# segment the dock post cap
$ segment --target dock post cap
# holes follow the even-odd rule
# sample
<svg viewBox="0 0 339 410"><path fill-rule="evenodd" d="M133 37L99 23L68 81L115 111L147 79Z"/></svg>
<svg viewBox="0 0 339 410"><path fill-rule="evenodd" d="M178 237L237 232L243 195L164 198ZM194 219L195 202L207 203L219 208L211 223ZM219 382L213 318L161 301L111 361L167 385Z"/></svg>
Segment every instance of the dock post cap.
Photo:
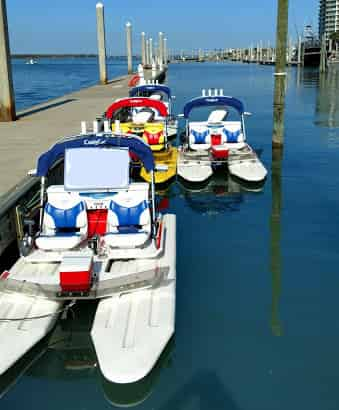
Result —
<svg viewBox="0 0 339 410"><path fill-rule="evenodd" d="M81 121L81 134L86 134L87 132L87 126L86 121Z"/></svg>
<svg viewBox="0 0 339 410"><path fill-rule="evenodd" d="M131 22L127 21L129 22L126 22L126 27L130 27L132 25Z"/></svg>
<svg viewBox="0 0 339 410"><path fill-rule="evenodd" d="M145 36L145 32L141 32L141 35L144 36Z"/></svg>
<svg viewBox="0 0 339 410"><path fill-rule="evenodd" d="M159 35L163 35L163 31L162 33L160 30Z"/></svg>
<svg viewBox="0 0 339 410"><path fill-rule="evenodd" d="M96 8L103 8L104 6L102 2L98 2L96 5Z"/></svg>
<svg viewBox="0 0 339 410"><path fill-rule="evenodd" d="M121 132L120 127L120 120L115 120L115 132L119 133Z"/></svg>

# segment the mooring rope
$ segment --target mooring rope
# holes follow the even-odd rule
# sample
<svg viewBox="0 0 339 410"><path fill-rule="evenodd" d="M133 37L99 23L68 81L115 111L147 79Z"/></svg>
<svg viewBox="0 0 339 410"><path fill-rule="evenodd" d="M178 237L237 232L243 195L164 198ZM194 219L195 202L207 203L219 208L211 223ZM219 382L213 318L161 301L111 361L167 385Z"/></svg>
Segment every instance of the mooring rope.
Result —
<svg viewBox="0 0 339 410"><path fill-rule="evenodd" d="M75 301L71 301L67 306L52 313L48 313L41 315L28 317L14 318L0 318L0 322L8 322L27 321L41 319L54 316L64 312L67 311L74 306L76 302Z"/></svg>

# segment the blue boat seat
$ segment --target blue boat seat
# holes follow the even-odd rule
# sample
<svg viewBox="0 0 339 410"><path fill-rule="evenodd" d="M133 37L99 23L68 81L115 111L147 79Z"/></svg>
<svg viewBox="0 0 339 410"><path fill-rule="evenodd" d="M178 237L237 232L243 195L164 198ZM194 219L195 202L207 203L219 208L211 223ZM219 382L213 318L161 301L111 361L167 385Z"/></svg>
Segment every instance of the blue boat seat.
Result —
<svg viewBox="0 0 339 410"><path fill-rule="evenodd" d="M189 145L190 149L199 151L200 150L207 150L210 148L211 144L210 132L208 128L206 123L190 123L189 126Z"/></svg>
<svg viewBox="0 0 339 410"><path fill-rule="evenodd" d="M223 143L227 145L231 148L240 148L244 146L245 145L245 141L243 133L241 127L241 122L237 121L227 121L223 123L224 125L222 131L223 139Z"/></svg>
<svg viewBox="0 0 339 410"><path fill-rule="evenodd" d="M47 203L45 204L42 228L41 234L36 238L36 246L41 249L48 251L70 250L76 247L87 238L87 218L86 205L77 193L71 192L66 192L62 186L52 186L47 189Z"/></svg>
<svg viewBox="0 0 339 410"><path fill-rule="evenodd" d="M139 184L134 184L138 189L129 190L117 193L110 203L107 220L107 232L105 236L105 242L108 246L118 248L133 248L142 246L150 237L151 229L151 214L148 201L148 186L143 183Z"/></svg>

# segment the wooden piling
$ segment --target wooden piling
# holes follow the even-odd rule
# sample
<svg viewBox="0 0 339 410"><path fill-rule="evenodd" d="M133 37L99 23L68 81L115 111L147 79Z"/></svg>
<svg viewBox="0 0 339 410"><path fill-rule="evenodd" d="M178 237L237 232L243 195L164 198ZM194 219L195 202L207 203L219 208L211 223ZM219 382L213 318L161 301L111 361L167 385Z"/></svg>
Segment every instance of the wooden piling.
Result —
<svg viewBox="0 0 339 410"><path fill-rule="evenodd" d="M149 41L150 40L146 39L146 64L148 67L151 63L150 61L149 48Z"/></svg>
<svg viewBox="0 0 339 410"><path fill-rule="evenodd" d="M272 147L275 148L282 149L283 145L284 129L284 118L286 83L286 52L287 44L288 22L288 0L278 0L277 26L276 39L276 55L275 76L273 121L273 128Z"/></svg>
<svg viewBox="0 0 339 410"><path fill-rule="evenodd" d="M164 59L163 44L163 39L164 37L162 32L159 32L158 37L159 46L158 44L159 56L159 65L161 65L161 67L164 63Z"/></svg>
<svg viewBox="0 0 339 410"><path fill-rule="evenodd" d="M282 198L282 180L281 176L282 162L282 150L274 150L272 154L272 181L271 185L272 195L272 203L270 223L270 231L271 235L270 242L270 269L272 277L272 293L271 316L271 329L274 336L281 336L283 332L279 314L279 305L281 293L281 274L282 270L281 255L281 220Z"/></svg>
<svg viewBox="0 0 339 410"><path fill-rule="evenodd" d="M167 42L167 38L164 38L163 45L164 60L164 64L167 66L168 61L168 57Z"/></svg>
<svg viewBox="0 0 339 410"><path fill-rule="evenodd" d="M153 41L151 37L149 40L149 51L150 65L152 65L153 61Z"/></svg>
<svg viewBox="0 0 339 410"><path fill-rule="evenodd" d="M144 68L147 64L146 53L146 43L145 32L142 32L141 35L141 63Z"/></svg>
<svg viewBox="0 0 339 410"><path fill-rule="evenodd" d="M298 38L298 65L301 65L302 63L302 40L300 35Z"/></svg>
<svg viewBox="0 0 339 410"><path fill-rule="evenodd" d="M132 53L132 26L130 22L127 22L126 25L126 46L127 58L128 74L132 74L133 72Z"/></svg>
<svg viewBox="0 0 339 410"><path fill-rule="evenodd" d="M97 31L98 49L99 72L100 84L107 84L107 76L106 57L105 34L104 11L104 4L100 2L96 4Z"/></svg>
<svg viewBox="0 0 339 410"><path fill-rule="evenodd" d="M0 0L0 121L4 122L7 121L14 121L16 118L15 102L10 57L10 50L7 19L6 4L6 0Z"/></svg>
<svg viewBox="0 0 339 410"><path fill-rule="evenodd" d="M321 49L320 62L320 66L319 68L321 73L327 72L326 71L327 59L326 40L325 33L322 37L321 42Z"/></svg>

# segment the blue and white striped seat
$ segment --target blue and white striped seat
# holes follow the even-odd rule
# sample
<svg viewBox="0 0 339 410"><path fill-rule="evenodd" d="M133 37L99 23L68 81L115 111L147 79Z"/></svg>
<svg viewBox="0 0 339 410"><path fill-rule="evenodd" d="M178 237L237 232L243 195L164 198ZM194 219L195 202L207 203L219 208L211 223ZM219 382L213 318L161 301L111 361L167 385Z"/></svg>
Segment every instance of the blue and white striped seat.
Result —
<svg viewBox="0 0 339 410"><path fill-rule="evenodd" d="M210 132L208 128L206 123L190 123L189 126L189 147L193 150L207 150L209 149L211 145Z"/></svg>
<svg viewBox="0 0 339 410"><path fill-rule="evenodd" d="M142 246L147 241L150 236L151 230L151 216L148 199L148 184L140 183L133 183L133 189L117 193L112 200L109 207L107 221L107 232L105 236L105 243L111 247L122 248L133 248Z"/></svg>
<svg viewBox="0 0 339 410"><path fill-rule="evenodd" d="M87 219L86 206L77 193L66 192L62 186L50 186L47 191L48 200L44 208L44 213L42 231L36 241L37 247L44 250L68 250L76 247L87 238Z"/></svg>
<svg viewBox="0 0 339 410"><path fill-rule="evenodd" d="M237 149L242 148L245 144L245 142L244 135L241 128L241 123L238 121L225 121L227 122L223 122L222 137L223 135L223 143L224 145L225 143L228 148L233 148Z"/></svg>

